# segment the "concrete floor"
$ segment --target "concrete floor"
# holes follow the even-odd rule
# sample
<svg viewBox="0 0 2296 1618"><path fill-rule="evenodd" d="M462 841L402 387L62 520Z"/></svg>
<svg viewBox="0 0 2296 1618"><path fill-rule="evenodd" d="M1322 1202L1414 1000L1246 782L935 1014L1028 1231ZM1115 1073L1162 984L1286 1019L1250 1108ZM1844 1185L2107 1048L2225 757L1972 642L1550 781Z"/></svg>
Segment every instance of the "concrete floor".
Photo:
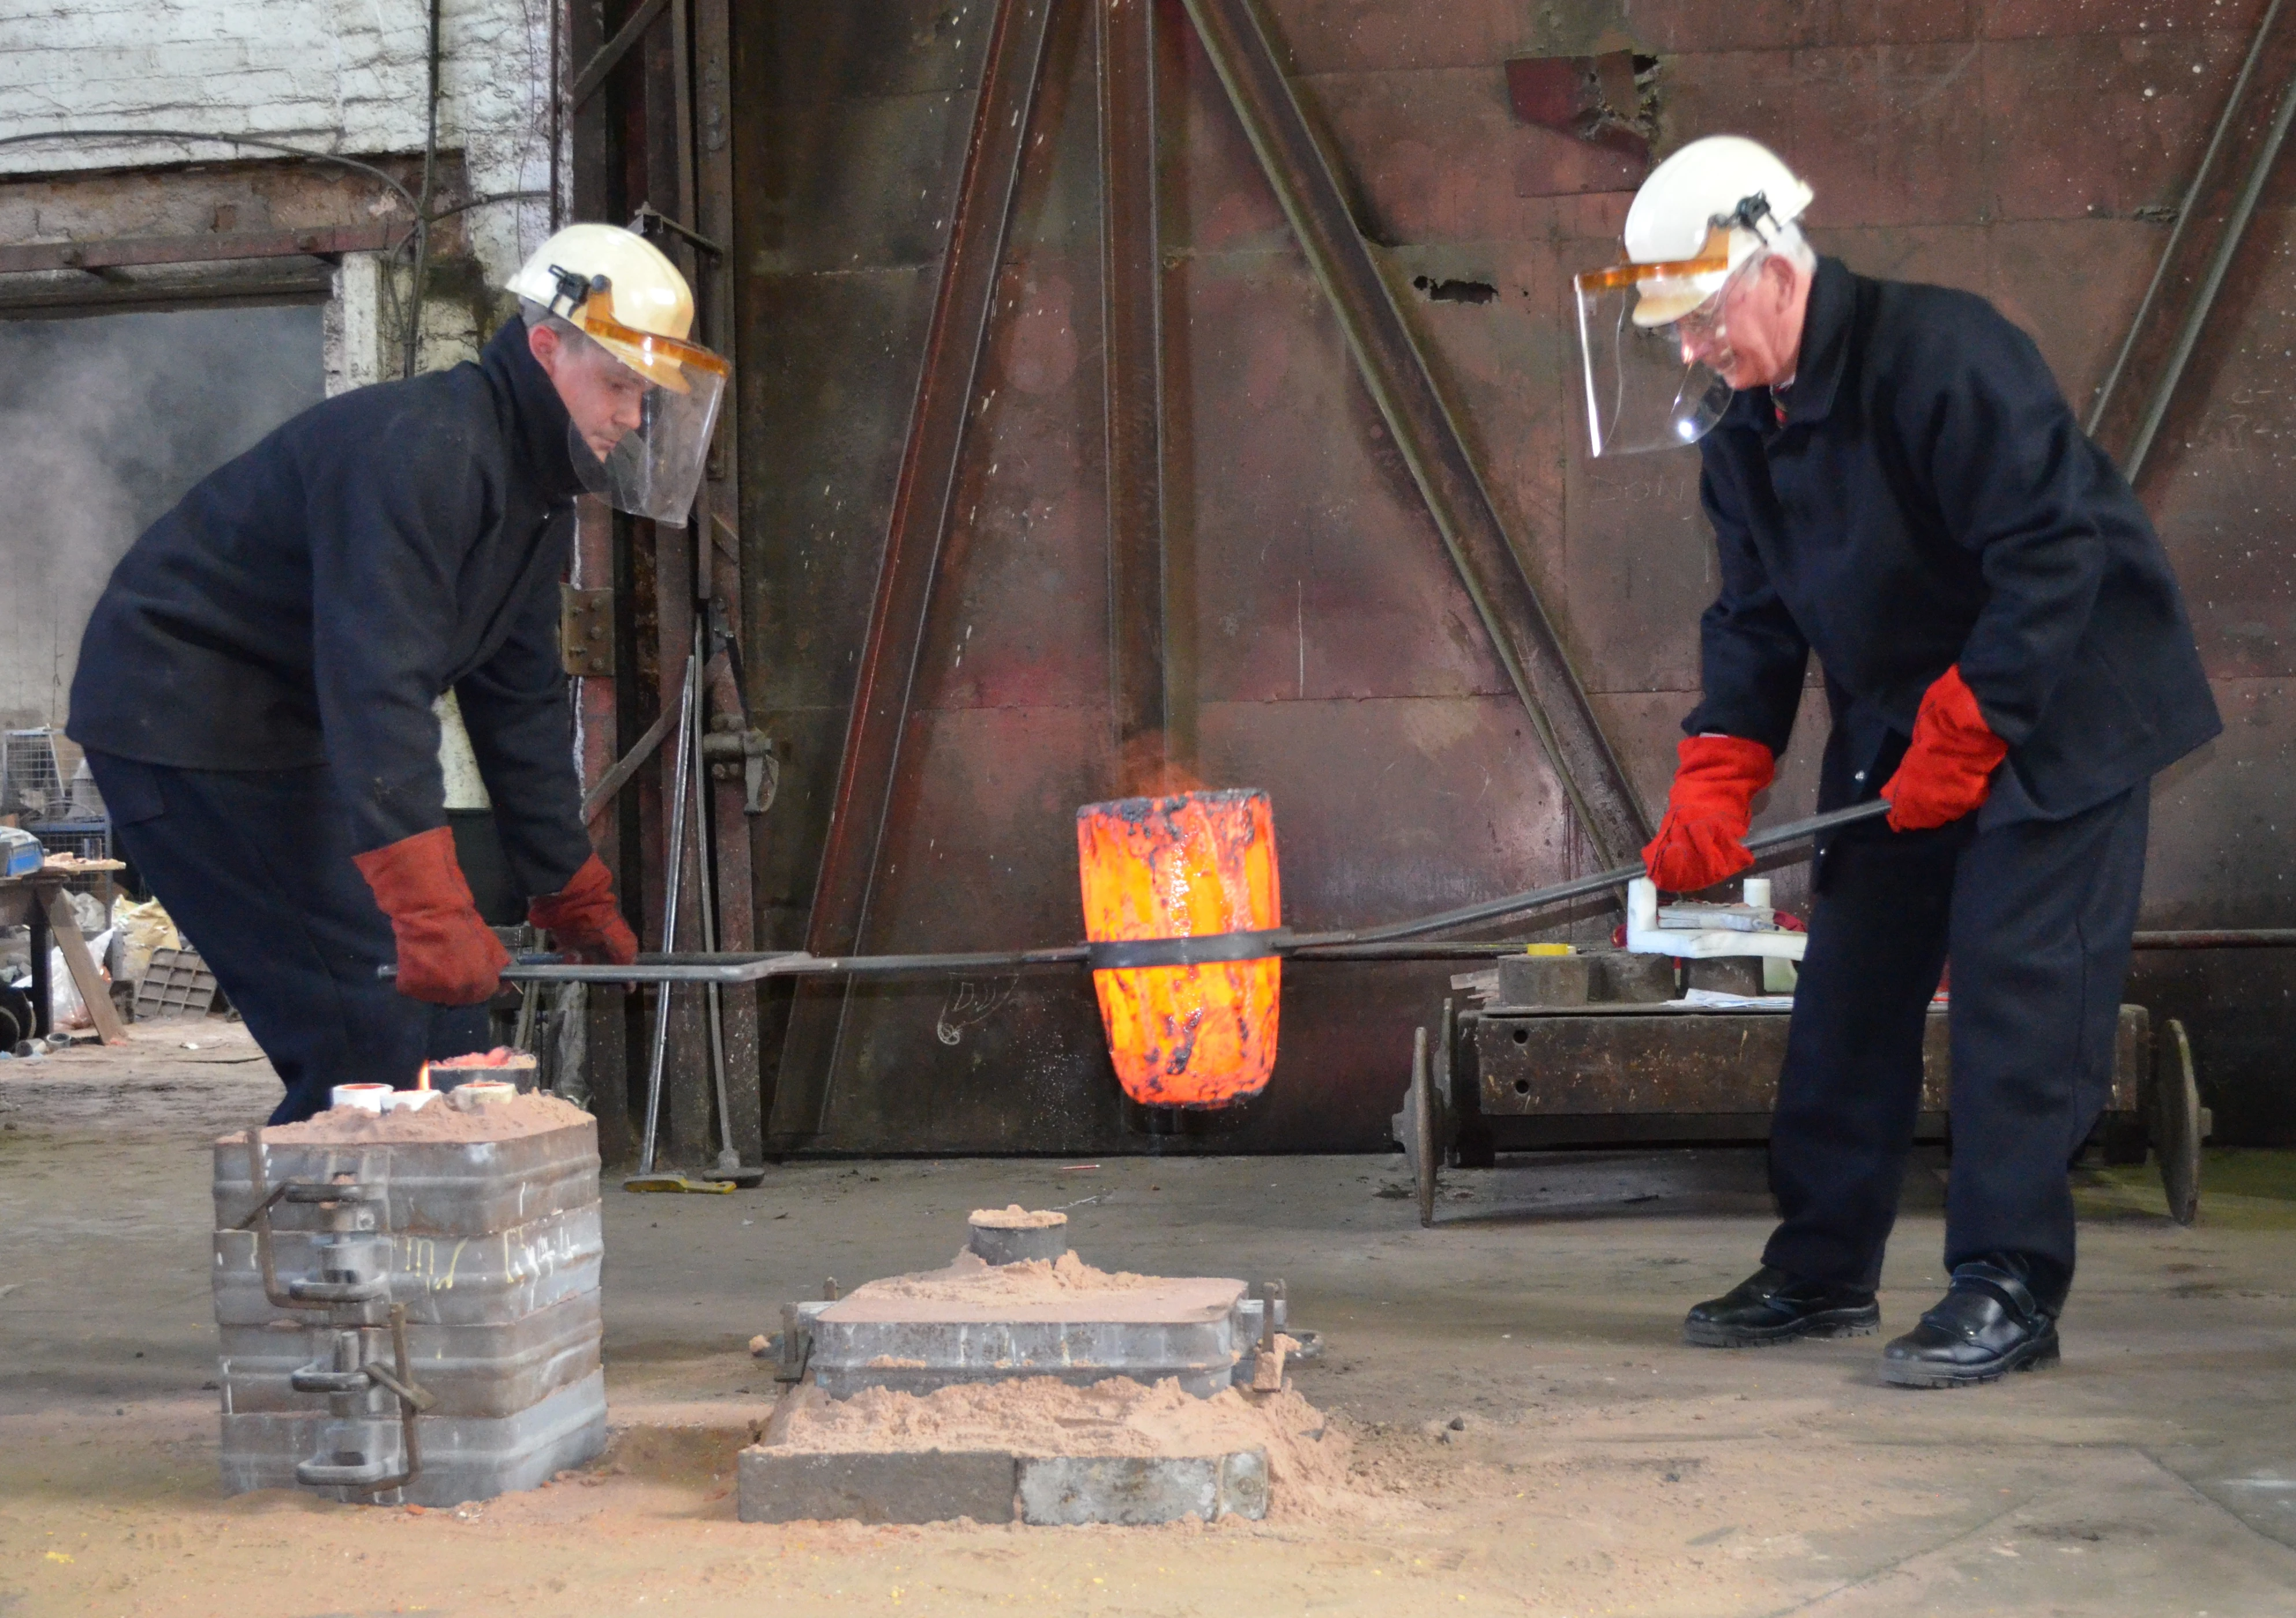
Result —
<svg viewBox="0 0 2296 1618"><path fill-rule="evenodd" d="M332 1506L283 1494L220 1500L215 1491L207 1140L266 1107L275 1085L235 1028L140 1028L136 1048L0 1067L0 1614L725 1612L1000 1611L1184 1614L1253 1607L1292 1613L2284 1614L2296 1611L2296 1187L2287 1161L2254 1153L2218 1159L2202 1225L2172 1226L2141 1174L2084 1177L2084 1268L2066 1317L2063 1367L1982 1391L1909 1393L1878 1384L1878 1338L1730 1354L1680 1345L1680 1311L1751 1269L1767 1222L1758 1151L1557 1156L1450 1178L1438 1228L1419 1230L1395 1158L820 1163L777 1169L755 1193L607 1199L606 1352L618 1443L607 1464L562 1485L447 1514ZM1326 1333L1331 1352L1297 1378L1353 1451L1357 1499L1303 1520L1154 1530L747 1526L732 1519L730 1460L775 1390L744 1347L787 1297L947 1260L970 1207L1011 1201L1069 1208L1077 1250L1103 1267L1285 1279L1298 1320ZM1904 1330L1938 1291L1939 1171L1914 1174L1882 1298L1886 1332Z"/></svg>

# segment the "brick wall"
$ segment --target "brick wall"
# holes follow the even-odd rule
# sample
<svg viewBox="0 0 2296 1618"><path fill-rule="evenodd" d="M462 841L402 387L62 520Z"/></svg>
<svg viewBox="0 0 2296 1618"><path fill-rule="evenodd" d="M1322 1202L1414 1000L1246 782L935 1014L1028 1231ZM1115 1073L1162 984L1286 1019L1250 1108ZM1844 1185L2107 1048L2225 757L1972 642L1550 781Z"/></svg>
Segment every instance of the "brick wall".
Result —
<svg viewBox="0 0 2296 1618"><path fill-rule="evenodd" d="M35 0L14 8L0 36L0 131L153 127L254 135L349 155L421 152L424 143L426 0L267 0L258 5L223 0ZM548 186L549 0L444 0L439 146L463 154L469 188L479 196ZM0 148L0 178L258 156L224 143L171 141L55 142ZM479 208L470 222L470 244L492 279L500 279L547 230L547 206L539 201Z"/></svg>

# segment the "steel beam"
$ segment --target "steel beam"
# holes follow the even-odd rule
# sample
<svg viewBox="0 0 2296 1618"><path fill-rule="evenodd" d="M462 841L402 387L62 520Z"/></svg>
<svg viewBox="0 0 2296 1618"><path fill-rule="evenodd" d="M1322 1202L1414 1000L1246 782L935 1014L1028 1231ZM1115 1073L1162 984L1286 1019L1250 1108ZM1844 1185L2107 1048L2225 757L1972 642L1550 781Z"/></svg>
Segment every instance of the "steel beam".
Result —
<svg viewBox="0 0 2296 1618"><path fill-rule="evenodd" d="M575 78L568 95L568 106L580 110L598 90L668 6L669 0L644 0L612 36L587 59Z"/></svg>
<svg viewBox="0 0 2296 1618"><path fill-rule="evenodd" d="M1194 751L1193 714L1175 713L1174 690L1167 676L1167 644L1175 605L1168 600L1162 485L1162 354L1153 0L1095 0L1101 184L1111 691L1116 743L1128 769L1120 790L1140 790L1151 764L1190 762Z"/></svg>
<svg viewBox="0 0 2296 1618"><path fill-rule="evenodd" d="M983 75L957 190L853 699L807 934L808 949L819 955L849 954L861 938L891 800L938 559L946 528L1014 197L1018 192L1030 113L1041 76L1052 0L1000 0L987 45ZM774 1134L805 1136L815 1132L837 1058L846 1001L841 986L803 990L795 997L776 1089Z"/></svg>
<svg viewBox="0 0 2296 1618"><path fill-rule="evenodd" d="M2126 404L2116 416L2114 407L2124 400L2118 391L2141 347L2159 345L2156 318L2172 318L2161 299L2180 268L2187 235L2220 176L2220 160L2228 155L2235 129L2244 116L2253 116L2250 91L2273 37L2283 0L2272 0L2259 24L2209 140L2182 197L2169 234L2126 335L2093 398L2083 430L2110 448L2127 437L2133 446L2141 437L2143 446L2117 454L2132 482L2140 467L2152 432L2119 419L2128 414ZM2144 413L2152 414L2149 402Z"/></svg>
<svg viewBox="0 0 2296 1618"><path fill-rule="evenodd" d="M113 312L125 308L152 310L212 307L242 304L287 305L328 301L332 292L333 271L315 264L308 274L226 279L198 277L140 280L127 286L91 279L83 287L46 283L29 288L0 288L0 317L65 315Z"/></svg>
<svg viewBox="0 0 2296 1618"><path fill-rule="evenodd" d="M2274 118L2221 233L2136 428L2123 463L2124 476L2133 484L2140 478L2150 449L2174 399L2182 377L2204 330L2216 300L2296 115L2296 75L2292 77L2282 92Z"/></svg>
<svg viewBox="0 0 2296 1618"><path fill-rule="evenodd" d="M609 788L616 771L620 733L616 676L578 677L575 685L578 760L585 786L600 800L586 818L597 852L612 874L626 907L638 892L622 855L621 808L617 800L619 782ZM594 992L585 1009L584 1051L603 1159L611 1164L627 1159L633 1146L627 1085L627 1010L623 995ZM586 495L577 500L573 577L578 585L610 588L615 580L614 515L597 497Z"/></svg>
<svg viewBox="0 0 2296 1618"><path fill-rule="evenodd" d="M1488 495L1456 421L1281 69L1267 32L1251 0L1185 0L1186 9L1274 191L1338 320L1365 383L1407 463L1474 606L1583 828L1604 865L1622 863L1649 838L1649 824Z"/></svg>
<svg viewBox="0 0 2296 1618"><path fill-rule="evenodd" d="M115 268L209 263L296 257L333 259L346 253L387 250L404 239L409 226L403 224L334 226L256 232L209 232L176 236L47 242L0 246L0 274L76 270L94 273Z"/></svg>
<svg viewBox="0 0 2296 1618"><path fill-rule="evenodd" d="M692 220L694 202L691 120L686 117L690 17L685 4L674 3L668 9L668 26L645 28L629 85L638 93L628 110L641 161L626 165L644 191L635 200L676 219ZM651 557L656 712L679 705L685 669L693 647L697 594L702 586L693 526L672 527L640 519L630 524L633 543ZM717 1152L709 1024L702 996L685 993L672 1001L663 1083L668 1136L662 1155L672 1164L698 1165L714 1162ZM644 877L650 885L648 915L657 927L667 912L667 877L672 857L677 859L682 902L676 911L676 949L699 950L707 946L699 886L706 879L706 833L689 809L683 848L673 857L668 840L674 821L675 733L656 755L656 777L640 800L652 812L645 817ZM698 257L688 241L673 234L656 242L693 285L699 280Z"/></svg>
<svg viewBox="0 0 2296 1618"><path fill-rule="evenodd" d="M579 758L586 789L596 789L635 736L624 733L624 717L636 717L631 698L637 691L633 579L627 539L629 523L593 495L578 497L573 584L616 591L617 675L576 679L575 696ZM570 4L563 9L564 44L559 56L560 95L570 158L557 208L562 218L609 217L611 173L620 142L604 101L584 105L573 95L575 64L592 60L605 41L603 14L596 5ZM636 1151L628 1083L635 995L593 988L585 1012L584 1050L603 1161L627 1162ZM638 802L616 792L589 823L594 847L612 874L623 909L633 923L643 926L645 886L639 865Z"/></svg>
<svg viewBox="0 0 2296 1618"><path fill-rule="evenodd" d="M693 105L693 224L701 234L728 245L735 240L734 165L732 143L730 0L692 0L693 68L686 92ZM738 666L742 583L738 456L726 447L738 443L741 390L737 384L724 403L716 447L709 459L697 541L698 594L715 603L713 631L722 627L732 644L711 651ZM746 794L738 767L725 780L708 774L716 897L717 949L742 953L756 948L755 851L763 820L745 813ZM758 997L753 991L726 993L720 1009L731 1133L744 1162L757 1162L762 1150L761 1075ZM736 318L731 264L724 252L698 256L699 325L705 343L736 362ZM710 723L747 729L746 694L732 678L708 683Z"/></svg>

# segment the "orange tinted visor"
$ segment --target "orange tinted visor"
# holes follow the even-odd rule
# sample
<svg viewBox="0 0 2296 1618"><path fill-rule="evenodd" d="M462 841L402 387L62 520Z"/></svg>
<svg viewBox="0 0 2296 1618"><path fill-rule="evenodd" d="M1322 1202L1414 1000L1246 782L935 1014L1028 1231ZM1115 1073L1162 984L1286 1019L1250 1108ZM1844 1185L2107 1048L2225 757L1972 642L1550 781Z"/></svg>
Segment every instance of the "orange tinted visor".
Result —
<svg viewBox="0 0 2296 1618"><path fill-rule="evenodd" d="M594 311L587 302L568 318L578 328L649 381L682 394L690 390L685 369L689 366L722 385L730 373L730 364L710 349L683 340L625 326L606 311Z"/></svg>
<svg viewBox="0 0 2296 1618"><path fill-rule="evenodd" d="M1694 258L1652 263L1623 263L1602 270L1582 273L1573 278L1576 285L1586 293L1639 290L1643 283L1657 280L1679 280L1728 272L1732 266L1726 250L1711 252Z"/></svg>

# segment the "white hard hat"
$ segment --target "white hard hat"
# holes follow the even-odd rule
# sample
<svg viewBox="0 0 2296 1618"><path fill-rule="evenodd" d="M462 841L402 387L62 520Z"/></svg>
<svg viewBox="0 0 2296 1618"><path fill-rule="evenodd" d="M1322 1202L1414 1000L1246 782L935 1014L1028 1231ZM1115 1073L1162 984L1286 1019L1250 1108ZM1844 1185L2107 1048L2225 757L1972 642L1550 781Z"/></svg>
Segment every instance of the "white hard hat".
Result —
<svg viewBox="0 0 2296 1618"><path fill-rule="evenodd" d="M1633 318L1639 326L1662 325L1679 318L1718 290L1725 278L1781 228L1798 220L1813 200L1813 192L1776 154L1751 138L1716 135L1691 142L1661 162L1640 186L1627 216L1622 240L1629 261L1639 266L1726 258L1727 268L1644 281Z"/></svg>
<svg viewBox="0 0 2296 1618"><path fill-rule="evenodd" d="M509 279L505 290L571 324L646 383L642 425L619 437L610 453L594 453L578 426L570 430L570 454L584 483L619 510L676 526L685 525L700 484L731 368L723 357L688 339L695 319L693 290L663 252L633 231L603 224L576 224L554 233Z"/></svg>
<svg viewBox="0 0 2296 1618"><path fill-rule="evenodd" d="M571 322L647 379L682 391L683 375L675 353L661 344L631 340L605 329L610 324L675 345L684 345L694 321L693 292L676 267L658 248L633 231L611 225L586 223L565 226L545 241L506 282L506 290ZM598 292L607 295L604 304L592 302Z"/></svg>

